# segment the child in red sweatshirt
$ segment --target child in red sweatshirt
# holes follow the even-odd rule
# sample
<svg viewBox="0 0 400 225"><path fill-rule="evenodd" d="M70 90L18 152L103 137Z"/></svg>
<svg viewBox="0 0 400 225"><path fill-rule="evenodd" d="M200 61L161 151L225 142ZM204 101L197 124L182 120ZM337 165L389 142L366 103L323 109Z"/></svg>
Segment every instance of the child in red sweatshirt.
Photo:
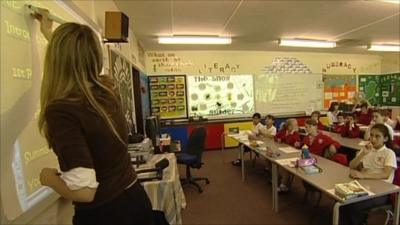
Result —
<svg viewBox="0 0 400 225"><path fill-rule="evenodd" d="M334 124L332 128L332 131L336 133L339 133L340 134L344 128L346 124L345 121L343 113L340 113L337 115L338 123Z"/></svg>
<svg viewBox="0 0 400 225"><path fill-rule="evenodd" d="M297 148L300 148L301 142L300 136L298 131L298 127L297 120L293 118L287 120L283 128L278 132L274 138L276 142L282 142L293 146Z"/></svg>
<svg viewBox="0 0 400 225"><path fill-rule="evenodd" d="M346 115L346 119L347 121L345 125L341 131L341 136L351 138L359 138L360 136L360 130L355 121L355 114L350 113Z"/></svg>
<svg viewBox="0 0 400 225"><path fill-rule="evenodd" d="M317 129L318 124L315 120L311 119L306 119L305 124L306 130L308 134L304 139L302 143L308 146L311 153L328 158L332 158L340 147L339 143L328 136L324 134Z"/></svg>

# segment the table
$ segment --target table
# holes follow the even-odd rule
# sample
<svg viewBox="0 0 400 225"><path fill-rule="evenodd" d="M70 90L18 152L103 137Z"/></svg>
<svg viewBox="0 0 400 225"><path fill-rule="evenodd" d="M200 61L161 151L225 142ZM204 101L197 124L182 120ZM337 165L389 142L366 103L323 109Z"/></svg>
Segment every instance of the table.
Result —
<svg viewBox="0 0 400 225"><path fill-rule="evenodd" d="M354 138L342 137L341 134L336 133L327 131L320 131L335 140L341 144L341 146L347 147L356 150L360 150L365 143L365 142L363 139L359 138Z"/></svg>
<svg viewBox="0 0 400 225"><path fill-rule="evenodd" d="M282 167L290 173L310 184L336 201L333 211L333 224L338 224L339 220L339 210L341 206L361 201L394 193L397 193L396 198L393 222L393 224L398 224L399 220L399 211L400 203L399 199L400 187L385 182L381 180L358 180L362 185L370 190L374 194L372 195L356 198L344 201L344 200L334 194L334 185L338 183L344 183L352 180L349 176L349 168L328 159L314 155L312 156L317 158L318 163L317 164L323 171L322 173L311 175L306 174L297 168L293 168L289 166L290 162L295 160L300 157L300 152L286 153L279 148L290 146L285 144L276 142L270 138L265 138L258 140L259 147L252 147L245 138L244 134L240 135L230 135L230 137L235 139L261 155L271 162L272 166L272 207L275 212L279 211L278 178L278 166ZM281 153L279 157L274 158L267 156L265 148L267 147L273 151ZM242 181L245 181L244 173L243 150L241 150L242 168Z"/></svg>
<svg viewBox="0 0 400 225"><path fill-rule="evenodd" d="M180 180L176 158L174 153L170 153L166 154L158 154L154 155L148 160L146 164L139 165L139 168L134 168L137 170L150 168L154 167L155 163L164 158L169 159L169 166L163 170L163 180L157 181L151 181L143 182L142 184L152 204L153 210L158 210L164 212L167 221L171 224L182 224L181 212L186 206L186 202L184 193L181 185Z"/></svg>

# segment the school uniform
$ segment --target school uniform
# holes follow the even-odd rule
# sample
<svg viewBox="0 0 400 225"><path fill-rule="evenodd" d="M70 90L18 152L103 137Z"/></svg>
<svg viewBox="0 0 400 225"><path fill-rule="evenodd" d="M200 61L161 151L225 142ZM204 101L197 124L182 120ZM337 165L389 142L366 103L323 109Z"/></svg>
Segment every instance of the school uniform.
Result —
<svg viewBox="0 0 400 225"><path fill-rule="evenodd" d="M360 130L358 126L354 123L350 126L347 122L341 130L341 136L351 138L359 138L360 136Z"/></svg>
<svg viewBox="0 0 400 225"><path fill-rule="evenodd" d="M311 135L306 136L303 140L303 144L304 144L308 146L311 153L321 156L324 156L325 151L330 145L334 145L338 150L340 148L340 144L328 136L322 133L323 132L318 132L317 136L313 137L309 136Z"/></svg>
<svg viewBox="0 0 400 225"><path fill-rule="evenodd" d="M329 111L328 111L327 115L329 122L330 125L334 124L338 122L337 116L338 112L336 113Z"/></svg>
<svg viewBox="0 0 400 225"><path fill-rule="evenodd" d="M367 220L368 214L370 209L386 204L389 200L389 196L384 196L375 198L341 207L340 215L340 224L342 225L346 224L353 225L357 225L362 224ZM397 168L397 164L396 157L394 151L384 146L379 149L369 152L362 160L363 171L367 171L371 173L380 173L384 171L384 167L388 166L393 168L392 172L388 178L382 180L386 182L392 183L394 178L395 171Z"/></svg>
<svg viewBox="0 0 400 225"><path fill-rule="evenodd" d="M324 130L327 128L319 121L318 120L317 129L320 130Z"/></svg>
<svg viewBox="0 0 400 225"><path fill-rule="evenodd" d="M364 125L369 125L372 119L372 109L368 109L367 113L362 113L361 111L357 111L356 114L357 118L357 122Z"/></svg>
<svg viewBox="0 0 400 225"><path fill-rule="evenodd" d="M297 131L291 132L290 132L286 129L282 129L282 130L278 132L274 138L276 142L279 138L281 141L281 142L294 146L294 145L296 142L300 143L301 141L301 139L299 134Z"/></svg>
<svg viewBox="0 0 400 225"><path fill-rule="evenodd" d="M393 120L389 118L384 122L393 128L393 130L396 126L396 120Z"/></svg>
<svg viewBox="0 0 400 225"><path fill-rule="evenodd" d="M395 130L400 130L400 121L398 121L397 120L396 125L394 129Z"/></svg>
<svg viewBox="0 0 400 225"><path fill-rule="evenodd" d="M332 130L334 133L342 133L342 130L345 128L346 124L344 123L340 124L337 124L333 125Z"/></svg>

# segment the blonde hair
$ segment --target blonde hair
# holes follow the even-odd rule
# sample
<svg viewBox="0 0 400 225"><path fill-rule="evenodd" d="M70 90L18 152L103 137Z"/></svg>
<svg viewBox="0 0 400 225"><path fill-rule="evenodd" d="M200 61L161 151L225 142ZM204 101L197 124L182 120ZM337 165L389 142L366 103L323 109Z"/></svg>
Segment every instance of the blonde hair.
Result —
<svg viewBox="0 0 400 225"><path fill-rule="evenodd" d="M288 124L286 125L292 125L294 131L298 132L299 129L298 126L297 120L293 118L289 118L291 119L287 119L286 123Z"/></svg>
<svg viewBox="0 0 400 225"><path fill-rule="evenodd" d="M39 117L39 129L49 143L49 137L46 122L46 117L45 113L48 106L58 100L76 101L77 100L86 100L93 109L103 118L114 134L122 143L126 144L118 133L111 118L108 116L107 112L96 98L90 86L92 86L107 93L113 100L118 101L118 98L110 85L103 82L100 77L100 73L103 67L102 50L97 36L88 26L74 23L66 23L59 26L54 32L50 40L46 51L41 90L40 103L41 109ZM78 97L72 99L71 94Z"/></svg>

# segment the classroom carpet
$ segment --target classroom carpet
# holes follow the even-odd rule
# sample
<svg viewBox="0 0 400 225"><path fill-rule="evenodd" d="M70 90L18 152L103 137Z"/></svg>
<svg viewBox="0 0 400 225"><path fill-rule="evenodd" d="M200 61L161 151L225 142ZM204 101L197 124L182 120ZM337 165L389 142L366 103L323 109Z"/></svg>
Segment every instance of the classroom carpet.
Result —
<svg viewBox="0 0 400 225"><path fill-rule="evenodd" d="M231 161L237 158L238 153L237 149L230 149L222 151L220 150L212 151L207 151L203 153L203 160L204 164L201 169L192 169L192 174L196 176L209 178L210 184L206 185L204 182L200 182L204 193L200 193L195 189L191 187L184 187L184 191L186 198L187 206L182 213L183 225L218 224L224 225L233 224L291 224L295 225L306 224L313 224L318 225L331 224L333 200L327 196L323 196L318 208L315 207L317 196L316 194L310 196L307 202L303 202L304 192L303 184L300 179L294 179L291 191L285 194L280 194L279 199L279 213L274 213L272 209L272 200L271 191L272 187L268 179L268 172L265 170L266 160L259 156L255 162L249 160L249 153L245 154L246 172L246 178L245 182L241 182L241 171L240 167L232 166ZM387 214L383 211L377 211L369 214L368 225L383 225ZM180 164L179 169L181 178L185 176L185 167Z"/></svg>

